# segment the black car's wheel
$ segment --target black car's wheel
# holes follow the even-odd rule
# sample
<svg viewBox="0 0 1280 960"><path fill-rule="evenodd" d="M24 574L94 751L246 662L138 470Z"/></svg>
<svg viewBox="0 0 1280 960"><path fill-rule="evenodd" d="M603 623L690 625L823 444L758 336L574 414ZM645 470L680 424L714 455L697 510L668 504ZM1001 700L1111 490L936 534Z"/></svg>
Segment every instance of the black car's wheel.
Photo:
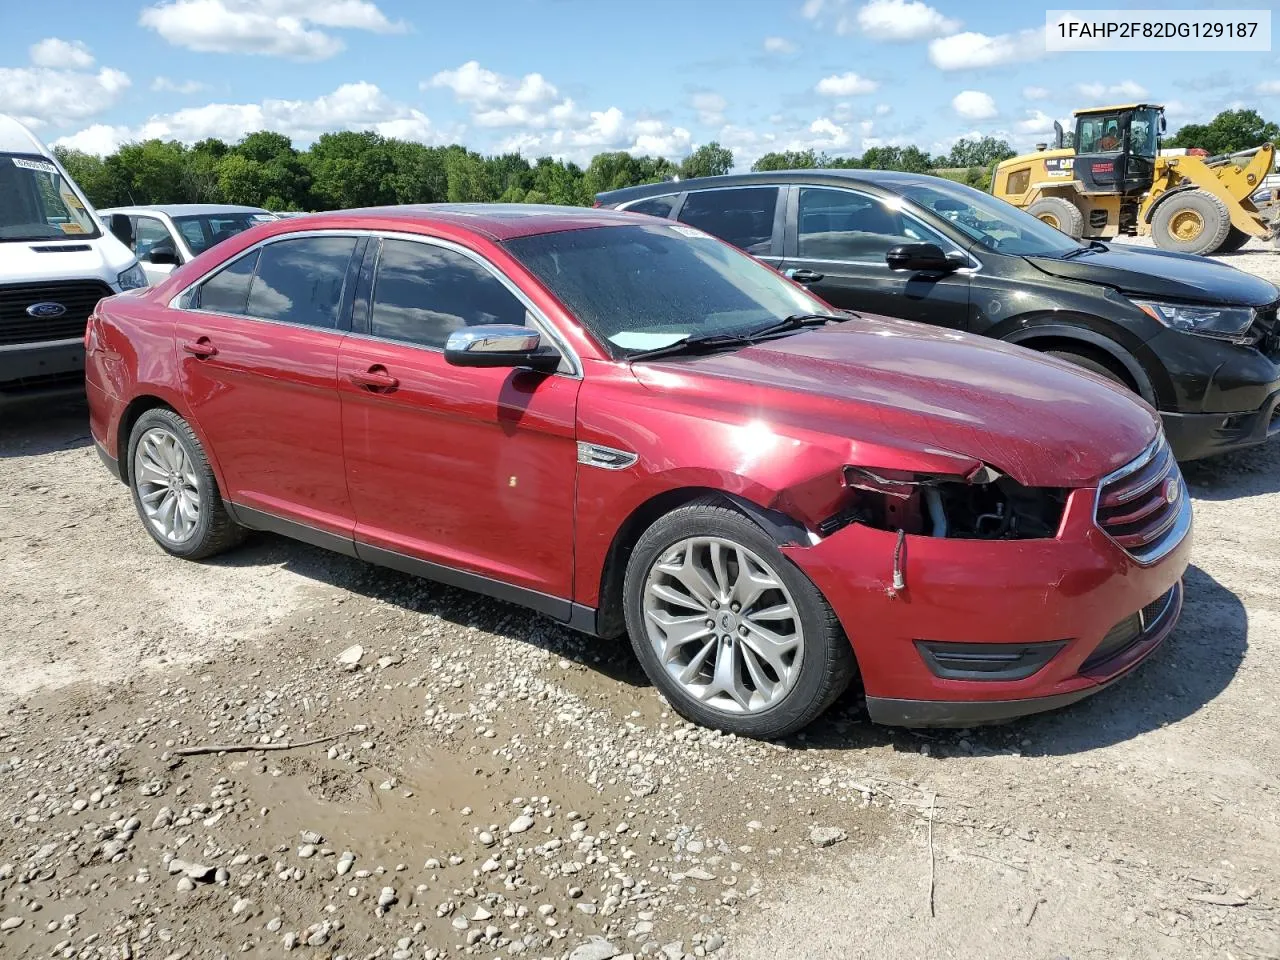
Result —
<svg viewBox="0 0 1280 960"><path fill-rule="evenodd" d="M144 412L133 426L128 447L128 478L135 505L146 530L161 547L173 555L193 560L206 558L231 547L242 539L243 529L233 521L224 507L214 475L198 439L186 421L171 409L158 408Z"/></svg>
<svg viewBox="0 0 1280 960"><path fill-rule="evenodd" d="M795 732L816 719L844 690L857 670L853 651L832 609L809 579L786 558L767 534L741 513L715 500L702 500L677 509L659 519L638 539L625 573L624 592L628 632L642 667L678 713L697 723L748 737L774 739Z"/></svg>
<svg viewBox="0 0 1280 960"><path fill-rule="evenodd" d="M1082 351L1056 349L1045 351L1047 355L1052 356L1094 373L1130 390L1134 389L1121 374L1104 360L1098 357Z"/></svg>
<svg viewBox="0 0 1280 960"><path fill-rule="evenodd" d="M1201 190L1188 190L1171 196L1157 207L1152 220L1152 234L1155 244L1162 249L1198 255L1208 255L1219 249L1226 240L1231 229L1230 214L1225 203L1214 195Z"/></svg>
<svg viewBox="0 0 1280 960"><path fill-rule="evenodd" d="M1077 240L1083 236L1084 228L1083 214L1074 204L1062 198L1056 197L1045 197L1028 206L1028 212L1044 222Z"/></svg>

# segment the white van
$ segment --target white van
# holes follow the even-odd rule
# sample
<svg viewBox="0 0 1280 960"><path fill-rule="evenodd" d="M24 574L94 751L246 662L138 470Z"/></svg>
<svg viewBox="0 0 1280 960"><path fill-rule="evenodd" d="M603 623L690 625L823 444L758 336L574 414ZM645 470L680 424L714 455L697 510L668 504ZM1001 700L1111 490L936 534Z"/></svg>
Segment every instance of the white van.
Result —
<svg viewBox="0 0 1280 960"><path fill-rule="evenodd" d="M147 278L132 252L105 229L82 194L50 150L18 121L0 113L0 400L6 395L74 386L83 382L83 342L87 318L100 298L147 285Z"/></svg>

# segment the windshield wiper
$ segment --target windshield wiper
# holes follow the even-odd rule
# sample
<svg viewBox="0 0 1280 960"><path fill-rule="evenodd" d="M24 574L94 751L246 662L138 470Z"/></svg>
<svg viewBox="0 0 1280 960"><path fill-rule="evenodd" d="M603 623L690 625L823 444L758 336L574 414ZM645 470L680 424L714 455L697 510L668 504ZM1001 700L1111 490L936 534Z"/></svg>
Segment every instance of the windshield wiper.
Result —
<svg viewBox="0 0 1280 960"><path fill-rule="evenodd" d="M797 313L789 316L775 323L745 335L753 342L778 334L802 329L806 327L824 325L832 321L839 321L840 317L833 315Z"/></svg>
<svg viewBox="0 0 1280 960"><path fill-rule="evenodd" d="M630 362L641 360L657 359L661 357L716 349L726 347L749 345L754 341L746 336L738 335L715 334L700 336L687 336L670 344L629 354L626 359Z"/></svg>
<svg viewBox="0 0 1280 960"><path fill-rule="evenodd" d="M1106 245L1096 240L1090 240L1087 246L1081 246L1062 255L1060 259L1067 260L1077 257L1090 252L1108 252L1110 248Z"/></svg>

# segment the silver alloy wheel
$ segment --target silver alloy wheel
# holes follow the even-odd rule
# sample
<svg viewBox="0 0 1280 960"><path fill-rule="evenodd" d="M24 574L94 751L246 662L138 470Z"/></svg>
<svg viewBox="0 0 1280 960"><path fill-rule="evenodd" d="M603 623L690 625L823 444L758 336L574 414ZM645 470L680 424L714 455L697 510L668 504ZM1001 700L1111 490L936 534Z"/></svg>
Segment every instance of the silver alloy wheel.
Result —
<svg viewBox="0 0 1280 960"><path fill-rule="evenodd" d="M176 435L167 429L158 427L147 431L137 444L133 464L133 478L144 515L151 526L165 541L181 545L192 537L198 525L200 516L200 488L194 464Z"/></svg>
<svg viewBox="0 0 1280 960"><path fill-rule="evenodd" d="M649 569L644 588L643 611L647 636L665 670L690 696L706 705L730 713L755 713L773 706L791 690L798 678L803 654L803 633L796 604L778 574L756 554L733 541L719 537L694 537L679 541L666 550Z"/></svg>

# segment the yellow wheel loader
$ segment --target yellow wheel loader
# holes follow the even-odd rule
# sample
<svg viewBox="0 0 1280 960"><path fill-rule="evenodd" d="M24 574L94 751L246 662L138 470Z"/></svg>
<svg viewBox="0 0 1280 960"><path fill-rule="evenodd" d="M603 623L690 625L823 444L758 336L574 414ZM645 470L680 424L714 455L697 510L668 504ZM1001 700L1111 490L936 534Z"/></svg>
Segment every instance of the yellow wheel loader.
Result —
<svg viewBox="0 0 1280 960"><path fill-rule="evenodd" d="M1165 127L1162 105L1129 104L1075 111L1074 147L1063 147L1064 134L1060 124L1055 123L1057 144L1051 150L1046 143L1037 152L1005 160L995 167L990 191L1075 238L1113 238L1119 234L1150 236L1161 249L1204 255L1239 249L1249 238L1276 239L1275 208L1259 209L1251 199L1274 168L1275 150L1271 143L1235 154L1205 157L1159 150L1159 138Z"/></svg>

